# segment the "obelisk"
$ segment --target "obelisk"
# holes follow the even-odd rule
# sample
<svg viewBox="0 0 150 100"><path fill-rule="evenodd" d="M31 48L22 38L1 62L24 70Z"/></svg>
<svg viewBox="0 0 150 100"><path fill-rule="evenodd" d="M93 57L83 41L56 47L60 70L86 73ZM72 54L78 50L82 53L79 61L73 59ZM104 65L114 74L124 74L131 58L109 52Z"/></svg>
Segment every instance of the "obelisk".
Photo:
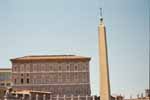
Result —
<svg viewBox="0 0 150 100"><path fill-rule="evenodd" d="M107 49L107 42L106 33L106 29L103 21L102 12L101 13L100 23L98 27L99 41L99 60L100 66L99 64L100 69L99 67L100 71L100 100L111 100L110 93L110 87L109 72L108 60Z"/></svg>

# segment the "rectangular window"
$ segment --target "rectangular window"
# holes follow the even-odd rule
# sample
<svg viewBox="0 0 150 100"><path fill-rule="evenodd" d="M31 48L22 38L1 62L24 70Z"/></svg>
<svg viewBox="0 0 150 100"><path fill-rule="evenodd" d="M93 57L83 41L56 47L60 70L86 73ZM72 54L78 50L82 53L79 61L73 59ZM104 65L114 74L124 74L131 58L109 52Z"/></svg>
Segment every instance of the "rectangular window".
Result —
<svg viewBox="0 0 150 100"><path fill-rule="evenodd" d="M25 83L23 81L25 80L21 79L21 84Z"/></svg>
<svg viewBox="0 0 150 100"><path fill-rule="evenodd" d="M67 71L71 70L70 69L68 64L67 67Z"/></svg>
<svg viewBox="0 0 150 100"><path fill-rule="evenodd" d="M27 77L27 84L29 84L29 79Z"/></svg>
<svg viewBox="0 0 150 100"><path fill-rule="evenodd" d="M16 84L16 79L14 79L14 83Z"/></svg>
<svg viewBox="0 0 150 100"><path fill-rule="evenodd" d="M77 71L77 66L75 66L75 71Z"/></svg>
<svg viewBox="0 0 150 100"><path fill-rule="evenodd" d="M3 83L1 83L0 86L5 86L5 84Z"/></svg>
<svg viewBox="0 0 150 100"><path fill-rule="evenodd" d="M5 85L9 86L12 84L8 83Z"/></svg>

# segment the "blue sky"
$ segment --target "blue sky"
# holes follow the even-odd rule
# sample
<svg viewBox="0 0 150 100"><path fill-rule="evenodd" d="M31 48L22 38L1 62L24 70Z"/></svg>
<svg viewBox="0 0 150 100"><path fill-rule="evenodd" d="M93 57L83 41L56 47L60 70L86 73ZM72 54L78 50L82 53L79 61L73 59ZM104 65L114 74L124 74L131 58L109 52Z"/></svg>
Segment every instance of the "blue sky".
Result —
<svg viewBox="0 0 150 100"><path fill-rule="evenodd" d="M90 67L92 94L98 95L99 91L98 86L98 47L98 34L97 29L99 22L99 8L102 7L103 9L103 15L107 31L108 50L109 60L110 74L111 90L112 94L121 94L128 97L131 95L136 96L136 94L144 91L144 89L148 88L149 60L149 42L149 14L150 2L147 0L52 0L0 0L0 68L5 67L11 67L10 58L22 56L26 55L41 54L71 54L87 56L93 57L90 63Z"/></svg>

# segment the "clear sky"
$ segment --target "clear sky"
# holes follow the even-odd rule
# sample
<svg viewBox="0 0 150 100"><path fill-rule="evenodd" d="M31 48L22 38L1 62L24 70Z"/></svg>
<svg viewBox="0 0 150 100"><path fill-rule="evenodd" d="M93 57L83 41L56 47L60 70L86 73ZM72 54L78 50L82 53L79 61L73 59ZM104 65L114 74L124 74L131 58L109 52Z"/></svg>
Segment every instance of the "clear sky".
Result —
<svg viewBox="0 0 150 100"><path fill-rule="evenodd" d="M47 54L51 55L58 54L71 54L87 56L93 57L90 63L90 73L92 93L98 95L99 91L98 79L99 75L98 70L98 34L97 29L99 22L99 8L102 7L104 19L107 30L108 49L109 61L110 72L111 92L113 94L121 94L128 97L131 95L136 96L136 94L144 91L144 89L148 88L149 83L148 79L149 79L149 37L149 12L150 2L147 0L0 0L0 68L5 67L11 67L10 58L28 55L39 54Z"/></svg>

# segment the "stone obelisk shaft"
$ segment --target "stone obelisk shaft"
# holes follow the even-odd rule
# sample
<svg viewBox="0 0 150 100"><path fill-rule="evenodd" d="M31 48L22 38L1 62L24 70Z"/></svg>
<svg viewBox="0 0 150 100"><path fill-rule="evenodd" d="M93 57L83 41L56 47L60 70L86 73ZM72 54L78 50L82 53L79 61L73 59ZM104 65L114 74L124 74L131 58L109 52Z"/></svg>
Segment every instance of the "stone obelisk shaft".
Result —
<svg viewBox="0 0 150 100"><path fill-rule="evenodd" d="M103 22L103 20L102 18L98 28L99 38L99 57L100 67L99 65L100 69L100 100L111 100L110 97L110 87L109 74L108 59L107 50L107 46L106 31L105 26Z"/></svg>

